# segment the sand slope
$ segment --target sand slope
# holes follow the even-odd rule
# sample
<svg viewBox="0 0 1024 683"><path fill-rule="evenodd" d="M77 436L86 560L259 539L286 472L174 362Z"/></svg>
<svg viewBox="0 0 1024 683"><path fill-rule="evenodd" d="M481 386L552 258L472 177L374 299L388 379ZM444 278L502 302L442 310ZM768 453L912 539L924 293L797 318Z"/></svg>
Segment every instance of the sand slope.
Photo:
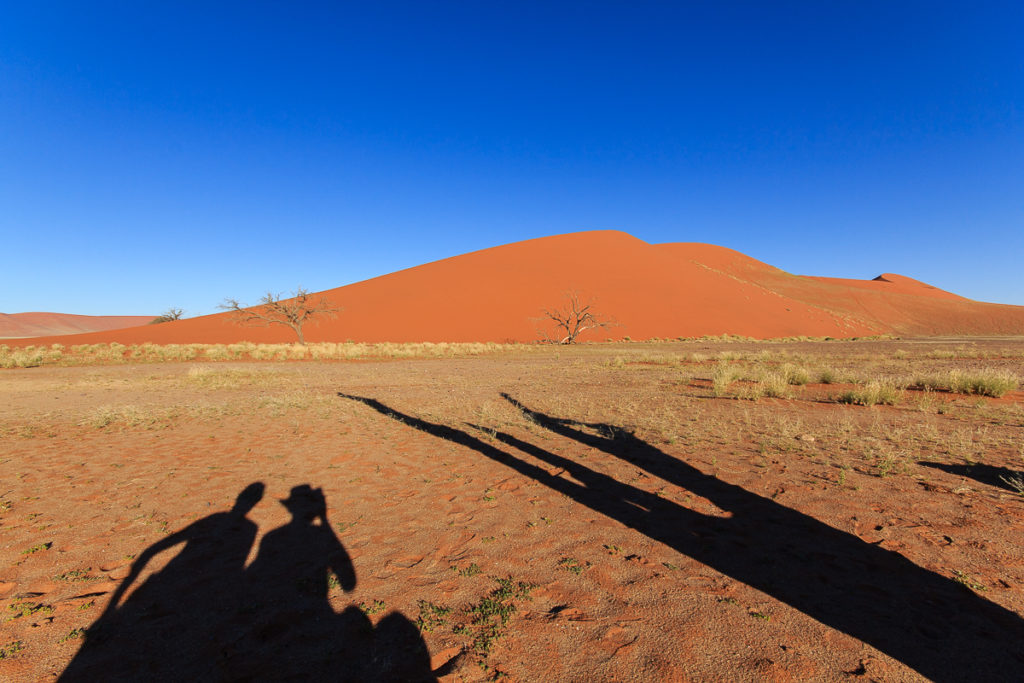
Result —
<svg viewBox="0 0 1024 683"><path fill-rule="evenodd" d="M0 313L0 339L64 335L125 328L148 324L156 316L93 316L46 312L27 312L12 314Z"/></svg>
<svg viewBox="0 0 1024 683"><path fill-rule="evenodd" d="M974 302L902 276L887 273L873 280L846 280L792 275L727 248L695 243L649 244L620 231L592 231L528 240L445 259L324 292L325 297L344 310L335 318L306 328L307 341L535 341L542 308L562 305L565 292L572 290L594 303L594 309L617 321L617 327L591 332L585 339L675 337L728 333L763 338L799 335L845 337L885 333L910 334L1024 334L1024 307ZM285 327L238 327L226 313L152 326L70 337L64 343L115 341L123 343L223 343L244 340L267 342L295 340L292 332Z"/></svg>

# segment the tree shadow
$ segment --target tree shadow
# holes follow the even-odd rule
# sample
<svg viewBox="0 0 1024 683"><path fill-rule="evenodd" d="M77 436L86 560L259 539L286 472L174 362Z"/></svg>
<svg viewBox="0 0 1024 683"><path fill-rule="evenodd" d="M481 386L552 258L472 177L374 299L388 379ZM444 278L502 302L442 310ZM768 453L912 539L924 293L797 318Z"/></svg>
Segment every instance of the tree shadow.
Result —
<svg viewBox="0 0 1024 683"><path fill-rule="evenodd" d="M88 630L84 644L59 679L63 681L230 681L290 680L341 681L390 680L414 681L437 680L430 670L428 650L416 627L398 611L383 618L375 627L355 605L335 613L328 600L328 592L335 583L347 592L356 587L356 575L351 559L329 525L323 491L304 485L293 487L288 498L280 501L292 515L290 522L264 535L254 562L244 566L257 534L257 525L245 516L263 498L263 483L254 483L241 492L232 511L213 513L147 548L134 562L127 578L119 585L104 612ZM121 602L144 568L154 557L183 543L184 547L164 568L149 577Z"/></svg>
<svg viewBox="0 0 1024 683"><path fill-rule="evenodd" d="M866 542L794 510L706 474L611 424L588 424L555 418L529 409L505 393L503 397L539 426L625 461L710 501L724 513L720 516L700 513L622 482L508 434L487 430L498 442L564 471L573 482L454 427L430 423L397 411L373 399L340 394L428 434L457 443L505 465L720 572L761 591L832 628L863 641L935 681L1017 680L1024 664L1024 618L981 597L959 584L918 566L901 555Z"/></svg>
<svg viewBox="0 0 1024 683"><path fill-rule="evenodd" d="M927 467L941 470L951 474L969 478L984 484L1008 490L1017 493L1021 492L1010 481L1018 478L1024 480L1024 473L1013 469L982 464L963 465L939 463L920 460L917 464Z"/></svg>

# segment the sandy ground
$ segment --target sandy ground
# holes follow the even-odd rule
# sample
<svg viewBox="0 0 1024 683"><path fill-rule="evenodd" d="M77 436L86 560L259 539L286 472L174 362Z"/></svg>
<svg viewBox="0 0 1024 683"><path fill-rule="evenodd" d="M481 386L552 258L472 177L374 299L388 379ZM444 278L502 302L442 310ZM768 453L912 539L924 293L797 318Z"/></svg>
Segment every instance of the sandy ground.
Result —
<svg viewBox="0 0 1024 683"><path fill-rule="evenodd" d="M365 362L150 364L0 371L0 680L366 680L393 679L492 680L1021 680L1024 676L1024 499L1007 480L1024 470L1024 392L997 399L908 391L897 406L848 406L833 401L842 385L795 386L793 398L752 401L713 395L710 379L725 354L767 352L757 364L787 362L872 376L958 368L1022 368L1024 340L922 340L872 343L603 345L483 358Z"/></svg>

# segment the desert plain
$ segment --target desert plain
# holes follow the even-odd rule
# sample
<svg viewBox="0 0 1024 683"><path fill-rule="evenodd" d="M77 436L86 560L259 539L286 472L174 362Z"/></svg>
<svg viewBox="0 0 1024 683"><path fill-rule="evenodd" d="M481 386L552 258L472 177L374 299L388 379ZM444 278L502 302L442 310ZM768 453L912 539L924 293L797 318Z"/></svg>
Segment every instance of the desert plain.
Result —
<svg viewBox="0 0 1024 683"><path fill-rule="evenodd" d="M197 680L322 679L800 681L1020 680L1024 667L1024 396L1020 384L1024 338L976 336L763 342L723 339L553 346L518 344L364 347L347 359L290 359L280 346L264 360L157 360L124 352L0 372L0 680Z"/></svg>

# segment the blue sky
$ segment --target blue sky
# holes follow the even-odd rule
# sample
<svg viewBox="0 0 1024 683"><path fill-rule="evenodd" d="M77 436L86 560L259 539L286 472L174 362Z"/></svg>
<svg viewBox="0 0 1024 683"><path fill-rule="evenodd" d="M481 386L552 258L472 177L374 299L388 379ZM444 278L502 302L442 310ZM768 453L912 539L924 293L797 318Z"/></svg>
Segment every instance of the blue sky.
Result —
<svg viewBox="0 0 1024 683"><path fill-rule="evenodd" d="M1024 7L1023 3L851 2L667 3L621 2L199 3L4 3L0 15L0 312L45 310L86 314L157 314L174 305L191 316L213 312L225 296L254 303L264 291L330 288L445 257L523 239L590 229L620 229L649 242L697 241L725 245L794 273L862 278L895 271L975 299L1024 305Z"/></svg>

